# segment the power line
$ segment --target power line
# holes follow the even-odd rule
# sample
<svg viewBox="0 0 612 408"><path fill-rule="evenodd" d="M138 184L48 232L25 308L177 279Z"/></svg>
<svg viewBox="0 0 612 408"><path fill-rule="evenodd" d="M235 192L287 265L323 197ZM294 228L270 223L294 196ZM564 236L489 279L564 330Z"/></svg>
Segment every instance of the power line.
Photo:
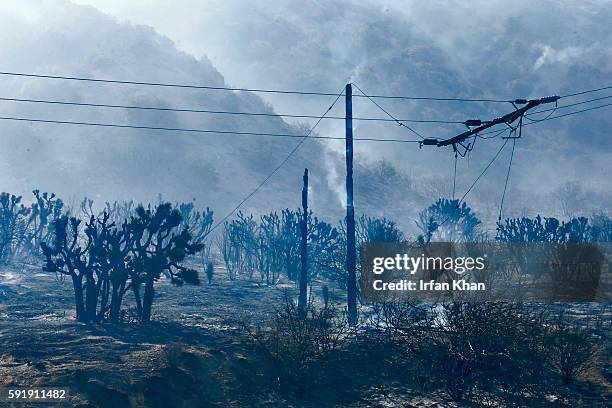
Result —
<svg viewBox="0 0 612 408"><path fill-rule="evenodd" d="M507 131L510 130L507 128L503 128L502 130L496 131L483 132L483 133L476 134L477 137L481 139L490 139L495 138ZM493 134L493 136L486 137L482 136L487 134Z"/></svg>
<svg viewBox="0 0 612 408"><path fill-rule="evenodd" d="M122 84L180 88L228 91L239 91L259 93L289 94L319 96L336 96L336 93L326 92L281 90L250 88L244 88L220 86L185 84L156 82L134 81L81 77L37 74L18 72L11 72L3 71L0 75L23 77L29 77L43 79L49 79L79 81L89 82ZM460 102L480 102L503 103L512 102L509 100L478 98L474 99L470 98L430 97L400 96L381 95L369 95L368 98L411 100L453 101ZM363 95L353 95L356 97L367 97Z"/></svg>
<svg viewBox="0 0 612 408"><path fill-rule="evenodd" d="M409 126L403 123L392 115L369 96L357 85L353 83L354 86L361 92L363 96L367 97L371 102L386 114L400 126L407 128L410 131L418 136L422 139L425 139L421 134Z"/></svg>
<svg viewBox="0 0 612 408"><path fill-rule="evenodd" d="M465 198L489 168L496 160L508 142L509 138L507 138L491 160L470 186L444 221L438 225L438 228L446 223L453 216L456 209L458 209ZM540 120L525 124L520 123L520 126L525 126L544 122L545 121L573 115L606 107L608 106L612 106L612 102L607 104L589 108L550 117ZM508 168L501 202L499 215L498 219L501 220L501 216L508 182L515 148L516 137L513 137L513 145ZM482 134L492 133L496 133L495 137L501 133L497 131L489 131ZM508 129L502 129L502 131L506 131Z"/></svg>
<svg viewBox="0 0 612 408"><path fill-rule="evenodd" d="M453 137L443 140L439 140L436 138L423 139L422 145L442 147L451 145L456 152L458 145L464 147L466 152L472 149L468 146L464 146L462 142L471 137L485 130L493 127L499 124L504 124L510 127L512 123L519 119L522 119L524 114L535 107L545 103L557 103L559 96L549 96L543 98L528 100L518 100L513 103L515 110L502 116L489 121L483 122L479 120L466 121L467 131ZM516 104L525 104L520 108L516 108Z"/></svg>
<svg viewBox="0 0 612 408"><path fill-rule="evenodd" d="M523 126L527 126L541 123L547 121L573 115L582 113L607 107L612 106L612 102L607 104L599 105L597 106L568 113L559 115L552 116L548 118L533 122L529 123L523 124ZM505 128L501 131L495 130L479 133L477 134L481 139L483 135L497 133L502 133L508 129Z"/></svg>
<svg viewBox="0 0 612 408"><path fill-rule="evenodd" d="M161 127L138 125L127 125L108 123L57 120L33 118L13 117L8 117L0 116L0 120L37 123L63 124L83 126L132 129L196 133L237 135L291 138L302 138L302 135L275 133L246 132L203 129ZM400 143L421 143L423 140L390 139L385 138L355 138L354 141L375 142ZM577 114L602 108L612 106L612 102L603 105L555 116L536 122L522 124L525 126ZM484 139L495 138L509 129L504 129L485 132L477 134L478 137ZM312 135L308 138L326 140L344 140L344 137ZM496 134L491 137L482 137L488 134Z"/></svg>
<svg viewBox="0 0 612 408"><path fill-rule="evenodd" d="M332 92L300 91L234 87L205 85L185 84L158 82L120 80L70 76L66 76L18 72L0 71L0 75L8 76L29 77L43 79L69 80L76 81L136 85L198 89L229 91L239 91L259 93L293 94L300 95L327 96L337 96ZM484 98L433 97L426 97L395 95L352 95L356 97L378 98L385 99L416 100L449 101L464 102L479 102L502 103L514 102L514 100L506 99ZM566 98L609 89L612 89L611 85L602 87L573 93L560 96L560 98Z"/></svg>
<svg viewBox="0 0 612 408"><path fill-rule="evenodd" d="M312 115L296 115L265 113L218 111L198 109L166 108L129 105L101 104L66 101L0 97L0 101L14 101L18 102L52 104L133 109L205 113L240 115L267 116L302 118L320 118ZM171 128L143 126L122 125L99 123L79 122L52 120L47 120L31 118L4 117L0 119L7 120L24 121L78 125L132 128L155 130L164 130L207 133L234 134L244 134L262 136L297 137L301 137L301 135L278 134L247 132L237 132L210 130ZM562 109L597 101L611 98L612 96L607 96L565 105L554 108L536 111L532 114L551 112L548 117L537 120L527 118L533 121L538 122L583 112L608 106L608 104L570 113L565 115L550 117L556 109ZM400 122L405 121L410 122L433 123L461 124L465 122L457 121L402 119L401 120L389 115L390 119L382 118L354 118L354 120L371 121ZM501 131L483 132L477 135L483 139L494 138L507 129L502 129ZM360 138L354 140L394 142L414 142L404 140L392 139ZM340 138L316 136L312 138L325 139L335 139L340 140L344 138ZM337 119L344 120L343 117L327 116L323 119ZM495 133L495 135L488 137L483 137L483 135Z"/></svg>
<svg viewBox="0 0 612 408"><path fill-rule="evenodd" d="M553 108L551 108L548 114L542 118L538 119L533 119L532 120L531 115L525 114L522 116L529 121L534 122L540 122L544 121L548 119L557 111L557 107Z"/></svg>
<svg viewBox="0 0 612 408"><path fill-rule="evenodd" d="M449 221L454 214L457 209L459 209L461 204L477 183L499 156L502 151L506 145L509 139L505 139L504 143L496 153L491 160L474 181L463 195L457 202L457 203L445 220L436 226L438 228L442 226Z"/></svg>
<svg viewBox="0 0 612 408"><path fill-rule="evenodd" d="M604 86L604 87L577 92L570 94L562 95L561 98L565 98L570 97L582 95L584 94L596 92L604 90L612 89L612 86Z"/></svg>
<svg viewBox="0 0 612 408"><path fill-rule="evenodd" d="M589 108L576 111L567 113L566 114L556 115L540 121L529 123L522 126L532 125L537 123L541 123L545 121L556 119L581 113L598 109L610 106L612 106L612 103L607 103L609 104L605 104Z"/></svg>
<svg viewBox="0 0 612 408"><path fill-rule="evenodd" d="M237 211L269 181L291 158L307 138L344 140L343 137L310 136L314 130L333 108L343 93L295 91L249 88L235 88L231 87L117 80L9 72L0 72L0 75L49 79L150 86L262 93L327 96L335 96L334 101L321 116L243 112L180 108L164 108L129 105L101 104L51 100L9 98L0 97L4 101L112 108L135 109L161 111L278 117L307 118L317 119L316 123L303 135L199 129L130 125L74 121L51 120L34 118L0 117L0 120L5 120L38 123L67 124L74 125L186 132L297 138L301 139L282 161L248 194L226 215L210 229L207 235L221 225ZM353 118L357 120L382 121L393 121L425 140L421 134L402 122L443 123L463 123L465 122L424 120L398 119L380 105L374 99L422 100L467 102L526 103L526 107L520 109L499 119L518 114L522 116L533 101L517 100L450 98L376 95L367 95L358 85L352 84L363 94L354 96L367 98L390 118ZM603 108L612 105L611 103L558 115L551 116L556 110L610 98L611 96L606 96L550 109L533 112L535 114L542 112L551 112L544 118L524 125L525 126ZM457 203L456 209L499 156L509 140L505 139L504 143ZM500 220L514 153L516 138L514 138L500 209ZM567 98L610 89L612 85L555 97L554 102L561 98ZM420 143L424 141L392 139L363 138L358 140L383 142ZM496 138L502 131L493 131L480 134L474 129L441 143L455 143L454 140L467 134L472 133L475 137L494 132ZM457 154L455 160L453 187L453 199L455 192ZM447 222L455 212L454 208L448 217L439 226ZM345 119L341 117L328 117L328 119ZM436 141L438 146L444 145Z"/></svg>
<svg viewBox="0 0 612 408"><path fill-rule="evenodd" d="M477 183L480 179L486 172L493 163L495 162L499 155L506 145L509 139L505 139L504 143L502 145L495 155L470 186L466 192L463 195L459 201L457 205L458 206L459 206Z"/></svg>
<svg viewBox="0 0 612 408"><path fill-rule="evenodd" d="M515 150L516 141L516 137L513 138L513 141L512 148L509 162L506 176L505 181L502 197L501 200L498 221L501 221L504 202L506 194L509 179L511 168L513 162L513 158Z"/></svg>
<svg viewBox="0 0 612 408"><path fill-rule="evenodd" d="M608 95L610 96L606 96L587 100L575 103L558 106L554 108L545 109L541 110L535 111L529 114L524 115L527 116L531 116L535 114L553 111L556 110L566 109L567 108L584 104L612 98L612 95Z"/></svg>
<svg viewBox="0 0 612 408"><path fill-rule="evenodd" d="M343 94L339 92L330 106L305 135L250 132L242 132L219 130L179 128L147 126L71 121L52 120L32 118L0 117L0 120L5 120L38 123L69 124L73 125L170 131L224 134L279 137L300 138L299 142L269 175L248 194L225 216L210 229L209 234L228 219L247 201L261 189L289 160L307 138L342 140L342 137L311 136L312 132L328 114ZM267 116L286 117L315 117L307 115L286 115L262 113L220 111L170 108L161 108L124 105L98 104L61 101L8 98L0 98L0 100L36 103L117 108L177 111L188 112ZM261 92L290 93L325 95L331 95L326 93L310 93L289 91L255 90L243 88L210 87L204 86L136 82L67 77L60 77L41 75L0 72L0 75L14 75L47 78L81 80L97 82L127 83L131 84L181 87ZM424 139L420 134L396 118L372 99L378 97L392 98L417 99L452 100L447 98L431 98L393 97L368 95L356 85L358 90L394 121ZM457 203L457 208L497 158L508 142L507 138L500 148L492 159L470 186ZM599 109L612 105L606 104L554 116L549 115L545 118L525 125L533 124ZM414 140L363 138L354 140L385 142L412 143L422 143L422 141ZM514 152L515 140L514 141L500 208L500 216L502 209ZM610 98L606 96L563 106L559 108L565 108ZM569 97L611 88L604 87L597 89L562 96ZM501 131L492 131L474 135L480 137L485 134L495 133L494 138L507 129ZM453 210L447 219L442 222L440 226L447 222L455 211ZM385 120L377 118L359 118L363 120ZM464 123L462 122L436 121L443 123ZM453 198L456 179L453 179ZM539 111L534 113L549 111L555 112L551 109ZM456 178L456 160L455 163L455 173L454 178Z"/></svg>
<svg viewBox="0 0 612 408"><path fill-rule="evenodd" d="M293 155L311 134L327 114L333 107L342 95L342 90L333 102L325 112L321 116L317 122L309 130L288 154L273 170L265 179L261 182L246 196L235 207L210 229L206 235L208 235L228 219L247 201L261 189Z"/></svg>
<svg viewBox="0 0 612 408"><path fill-rule="evenodd" d="M330 96L337 96L334 93L322 92L292 91L250 88L242 88L219 86L203 85L168 83L156 82L134 81L93 78L85 77L63 76L41 74L37 74L14 72L0 72L0 75L24 77L30 77L42 79L52 79L89 82L121 84L179 88L215 90L226 91L238 91L262 93L290 94L305 95Z"/></svg>
<svg viewBox="0 0 612 408"><path fill-rule="evenodd" d="M320 116L310 115L303 115L249 112L212 110L188 108L154 107L150 106L131 105L96 103L57 100L17 98L9 97L0 97L0 101L16 102L73 106L88 107L117 108L126 109L159 111L215 114L238 115L252 116L275 117L282 118L282 117L306 119L318 119ZM352 120L367 121L372 121L395 122L400 121L422 123L464 124L460 121L433 120L372 118L366 117L356 117ZM329 119L344 120L344 117L334 116L327 116L323 119Z"/></svg>
<svg viewBox="0 0 612 408"><path fill-rule="evenodd" d="M108 123L69 121L32 118L10 117L4 117L0 116L0 120L39 123L62 124L84 126L147 130L180 132L235 135L272 137L291 138L303 138L304 135L273 133L248 132L202 129L161 127L138 125L127 125ZM393 139L369 138L355 138L356 141L404 143L419 143L419 140ZM344 140L344 137L310 135L309 138L313 139L332 140Z"/></svg>
<svg viewBox="0 0 612 408"><path fill-rule="evenodd" d="M453 181L453 185L452 198L454 201L455 197L456 185L457 165L458 158L458 154L455 150L454 160L454 164Z"/></svg>

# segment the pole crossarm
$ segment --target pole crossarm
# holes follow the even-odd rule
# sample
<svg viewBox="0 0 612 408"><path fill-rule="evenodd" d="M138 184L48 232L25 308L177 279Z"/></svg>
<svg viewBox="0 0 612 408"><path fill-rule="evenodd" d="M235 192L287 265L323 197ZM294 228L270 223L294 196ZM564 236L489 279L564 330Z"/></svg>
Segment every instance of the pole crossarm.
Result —
<svg viewBox="0 0 612 408"><path fill-rule="evenodd" d="M429 145L441 147L452 145L454 146L461 143L471 136L477 134L482 131L502 123L509 125L519 119L528 111L533 108L542 104L557 102L561 98L558 96L549 96L538 99L528 100L517 100L513 101L513 104L516 108L516 104L524 104L524 106L513 111L503 116L491 120L451 138L444 140L440 140L432 138L424 139L421 143L421 145ZM478 121L469 121L465 123L468 125L480 122Z"/></svg>

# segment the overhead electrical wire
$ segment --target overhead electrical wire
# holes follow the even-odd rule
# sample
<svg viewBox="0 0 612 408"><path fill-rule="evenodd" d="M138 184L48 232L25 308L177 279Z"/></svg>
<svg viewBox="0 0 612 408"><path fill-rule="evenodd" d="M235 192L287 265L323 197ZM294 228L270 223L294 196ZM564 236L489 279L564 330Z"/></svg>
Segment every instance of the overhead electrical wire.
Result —
<svg viewBox="0 0 612 408"><path fill-rule="evenodd" d="M599 109L607 107L612 106L612 102L607 104L600 105L593 107L589 108L580 110L558 115L552 116L546 119L540 120L535 122L527 123L523 124L523 126L535 125L543 122L560 118L582 113ZM483 135L498 133L502 133L508 128L505 128L501 131L497 130L493 130L484 132L478 134L481 139ZM492 138L494 137L489 137Z"/></svg>
<svg viewBox="0 0 612 408"><path fill-rule="evenodd" d="M218 90L223 91L239 91L259 93L293 94L302 95L333 96L337 94L326 92L312 92L304 91L282 90L231 87L221 86L206 85L184 84L159 82L106 79L86 77L67 76L13 72L0 72L0 75L8 76L29 77L43 79L51 79L103 83L121 84L128 85L138 85L160 87L185 88L190 89Z"/></svg>
<svg viewBox="0 0 612 408"><path fill-rule="evenodd" d="M246 88L154 82L134 81L36 74L16 72L0 72L0 75L49 79L150 86L263 93L328 96L335 96L334 101L321 116L229 111L201 109L94 103L40 99L0 97L0 101L110 108L133 109L159 111L237 115L317 119L316 123L303 135L275 133L230 131L224 130L198 129L106 123L0 116L0 120L40 123L62 124L167 131L258 136L297 138L301 139L280 163L228 213L210 229L207 235L225 222L265 185L291 158L307 138L322 139L343 140L343 137L319 136L311 134L323 119L346 119L338 116L327 116L343 94L343 90L339 93L277 90L271 89ZM453 98L376 95L366 94L358 85L353 83L360 93L353 97L365 97L390 118L353 118L353 120L394 122L410 131L423 140L426 138L404 122L457 124L466 122L435 120L398 119L373 99L424 100L440 101L524 103L517 100ZM596 98L532 112L521 117L520 127L523 127L522 117L530 120L525 126L612 106L612 103L605 104L563 114L553 115L558 110L612 98L612 95ZM490 167L497 159L509 141L506 137L504 142L491 160L465 192L449 215L438 227L444 225L450 218ZM501 219L517 138L512 136L513 142L499 210L499 221ZM359 138L355 141L366 141L408 143L421 143L420 140L365 138ZM559 98L568 98L611 89L612 85L563 95ZM507 128L474 135L474 142L478 138L486 139L499 137ZM455 198L457 167L457 151L455 148L455 157L453 181L453 203ZM533 119L533 114L549 112L543 119ZM494 136L484 137L487 133ZM511 130L516 134L516 127Z"/></svg>
<svg viewBox="0 0 612 408"><path fill-rule="evenodd" d="M329 107L321 116L318 120L308 131L296 145L278 165L248 194L228 213L208 231L207 236L211 233L233 215L237 211L269 181L289 160L301 146L310 136L314 130L328 113L329 113L342 95L341 91Z"/></svg>
<svg viewBox="0 0 612 408"><path fill-rule="evenodd" d="M311 95L337 96L335 93L321 92L291 91L251 88L238 88L215 86L155 82L131 81L70 76L65 76L1 71L0 75L38 78L109 83L155 86L236 91L241 91ZM68 101L12 98L2 97L0 100L22 102L83 106L135 109L218 114L308 118L319 118L312 115L299 115L247 112L218 111L201 109L152 107L128 105L85 103ZM488 99L446 98L377 95L367 95L357 84L353 84L362 94L353 96L367 98L390 118L354 118L354 120L375 121L393 121L406 128L421 138L426 139L421 134L403 122L428 123L439 123L458 124L464 122L436 120L397 119L372 98L410 99L423 100L437 100L473 102L514 102L510 100ZM549 115L543 119L535 120L525 116L533 122L539 122L599 108L610 105L602 105L602 106L555 116ZM610 89L612 85L564 95L560 98L565 98ZM234 132L190 129L184 129L189 132L193 131L207 133L252 134L256 132ZM557 107L560 109L608 98L607 96L587 101ZM80 122L74 124L119 127L129 127L126 125L104 124L97 124ZM171 128L138 126L138 128L157 130L182 130ZM3 120L26 120L26 118L7 118ZM342 117L332 116L328 119L342 120ZM550 110L541 110L532 113L536 114ZM69 121L49 121L53 123L61 123ZM384 141L394 142L399 140L392 139ZM45 120L37 119L32 121L42 122ZM284 137L293 137L293 135L280 135ZM271 136L271 134L257 134L264 136ZM486 132L478 136L484 135L491 132Z"/></svg>
<svg viewBox="0 0 612 408"><path fill-rule="evenodd" d="M0 101L9 101L52 104L135 109L206 113L213 113L239 115L269 116L303 118L320 118L312 115L289 115L265 113L219 111L196 109L166 108L137 106L131 105L101 104L52 100L30 99L0 97ZM5 117L0 117L1 120L25 121L35 122L109 127L175 131L206 133L246 135L280 137L301 137L301 135L282 134L251 132L238 132L219 130L177 128L99 123L76 121L50 120L35 118ZM552 117L551 115L557 110L611 98L612 96L606 96L561 106L554 108L537 111L532 114L551 112L548 116L542 119L534 119L525 115L527 119L533 122L539 122L610 106L610 103L586 109ZM395 122L407 121L429 123L436 123L463 124L464 122L457 121L398 119L383 109L391 118L354 118L354 120ZM476 136L482 139L488 139L497 137L507 129L504 129L480 133ZM398 139L358 138L354 140L407 143L416 142ZM315 136L312 138L339 140L343 137L333 137ZM327 116L323 119L345 119L342 117ZM484 137L488 134L493 134L493 136ZM424 136L418 134L420 138Z"/></svg>
<svg viewBox="0 0 612 408"><path fill-rule="evenodd" d="M219 86L159 82L122 80L60 75L38 74L22 72L0 71L0 75L6 76L27 77L45 79L65 80L91 82L150 86L195 89L217 90L224 91L239 91L259 93L294 94L298 95L337 96L332 92L322 92L268 89ZM431 97L392 95L353 95L357 97L377 98L386 99L423 100L440 101L475 102L507 103L514 101L507 99L483 98L438 97ZM612 85L563 95L560 98L566 98L609 89L612 89Z"/></svg>
<svg viewBox="0 0 612 408"><path fill-rule="evenodd" d="M523 117L529 121L535 123L544 121L550 118L557 110L556 106L555 108L552 108L549 113L545 116L541 118L537 119L533 119L531 116L531 115L524 114Z"/></svg>
<svg viewBox="0 0 612 408"><path fill-rule="evenodd" d="M513 141L511 153L504 185L501 201L498 219L501 223L503 207L507 189L510 173L511 168L513 161L513 157L514 155L516 142L517 138L513 138Z"/></svg>
<svg viewBox="0 0 612 408"><path fill-rule="evenodd" d="M478 176L459 200L447 218L438 225L439 227L445 224L453 216L456 209L460 208L461 204L477 183L499 156L499 155L506 145L510 138L506 138L500 149L496 153L491 160ZM590 111L610 106L612 106L612 103L605 104L580 110L550 117L525 124L520 123L519 126L526 126L544 122L545 121L560 118ZM500 205L498 220L501 221L502 212L511 168L515 149L515 145L517 137L511 137L513 140L513 145L506 177ZM498 131L483 132L483 134L495 133L494 138L503 132ZM505 131L509 129L502 129L502 131ZM514 134L517 129L513 129Z"/></svg>
<svg viewBox="0 0 612 408"><path fill-rule="evenodd" d="M310 115L304 115L249 112L212 110L191 108L158 107L135 105L109 104L101 103L79 102L58 100L36 99L5 97L0 97L0 101L30 103L41 104L62 105L86 107L119 108L126 109L160 111L194 113L220 114L252 116L297 118L302 119L318 119L320 116ZM402 121L406 122L427 123L456 124L464 123L460 121L436 120L402 119L358 117L354 117L353 120L362 121L374 121L393 122ZM345 120L345 117L333 116L327 116L323 119L328 119Z"/></svg>
<svg viewBox="0 0 612 408"><path fill-rule="evenodd" d="M524 124L523 126L531 125L539 123L546 121L560 118L577 114L583 113L585 112L603 108L605 107L612 106L612 102L607 104L600 105L593 107L584 109L567 113L558 115L552 116L544 120L541 120L537 122L527 123L529 124Z"/></svg>
<svg viewBox="0 0 612 408"><path fill-rule="evenodd" d="M452 199L454 202L455 197L456 185L457 165L458 158L458 154L459 153L455 152L454 159L454 167L453 180L453 184Z"/></svg>
<svg viewBox="0 0 612 408"><path fill-rule="evenodd" d="M386 114L400 126L407 128L410 131L418 136L422 139L425 139L425 137L411 127L403 123L398 119L396 118L381 106L363 91L357 84L353 83L352 83L361 93L363 95L368 98L371 102Z"/></svg>
<svg viewBox="0 0 612 408"><path fill-rule="evenodd" d="M127 125L106 123L59 120L17 117L0 116L0 120L11 121L37 123L64 124L73 125L133 129L163 131L216 134L274 137L293 138L302 138L303 135L277 133L251 132L246 132L219 130L205 129L179 128L137 125ZM526 126L577 114L602 108L612 106L612 102L590 108L551 117L537 122L527 123L522 126ZM392 139L380 138L366 138L355 138L354 141L395 143L421 143L421 140ZM508 129L502 129L479 133L477 137L485 139L492 138L499 136ZM332 140L344 140L344 137L322 136L308 136L313 139ZM496 134L492 137L482 137L488 134Z"/></svg>
<svg viewBox="0 0 612 408"><path fill-rule="evenodd" d="M8 76L29 77L43 79L48 79L65 80L104 83L166 87L228 91L240 91L258 93L289 94L323 96L336 96L336 94L331 92L325 92L282 90L217 86L173 83L106 79L85 77L38 74L19 72L0 71L0 75ZM476 98L434 97L406 96L381 95L367 95L368 98L411 100L449 101L464 102L478 102L507 103L512 101L504 99ZM367 97L363 95L353 95L356 97Z"/></svg>
<svg viewBox="0 0 612 408"><path fill-rule="evenodd" d="M564 109L571 107L593 102L612 98L612 94L607 96L582 101L575 103L562 105L552 108L545 109L534 111L525 115L525 116L530 115L547 112L555 110L559 110Z"/></svg>
<svg viewBox="0 0 612 408"><path fill-rule="evenodd" d="M293 134L272 133L258 132L247 132L205 129L191 128L181 128L135 125L126 125L110 123L71 121L44 119L34 118L8 117L0 116L0 120L37 123L63 124L84 126L101 127L148 130L212 134L223 134L228 135L251 136L275 137L286 138L303 138L305 135ZM398 143L419 143L419 140L393 139L370 138L365 137L363 138L354 138L355 141L381 142ZM312 135L308 137L312 139L333 140L346 140L342 137Z"/></svg>
<svg viewBox="0 0 612 408"><path fill-rule="evenodd" d="M508 128L504 128L498 131L497 130L493 131L485 132L478 134L476 134L477 137L481 139L490 139L495 138L507 131L509 130ZM492 136L485 137L481 135L485 135L488 134L493 134L493 136Z"/></svg>
<svg viewBox="0 0 612 408"><path fill-rule="evenodd" d="M442 226L447 222L448 222L455 212L460 206L464 200L478 182L483 176L493 163L495 162L506 145L509 139L505 139L504 143L502 145L487 165L473 182L467 190L457 202L457 203L448 216L441 223L437 225L438 228Z"/></svg>
<svg viewBox="0 0 612 408"><path fill-rule="evenodd" d="M472 190L475 185L477 184L480 179L486 172L494 162L495 162L499 155L506 145L509 139L505 139L505 141L491 160L474 181L460 199L457 205L458 206L460 205L467 196Z"/></svg>
<svg viewBox="0 0 612 408"><path fill-rule="evenodd" d="M564 98L577 96L585 94L590 93L596 92L604 90L612 89L612 86L606 86L598 88L582 91L577 92L569 94L562 95L561 98Z"/></svg>

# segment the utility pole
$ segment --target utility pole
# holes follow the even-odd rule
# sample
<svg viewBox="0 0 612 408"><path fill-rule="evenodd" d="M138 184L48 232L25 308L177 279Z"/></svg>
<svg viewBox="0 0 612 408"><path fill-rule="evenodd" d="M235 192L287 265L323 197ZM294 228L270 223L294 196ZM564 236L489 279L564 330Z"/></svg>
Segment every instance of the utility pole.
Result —
<svg viewBox="0 0 612 408"><path fill-rule="evenodd" d="M354 326L357 322L357 306L356 263L355 220L353 198L353 140L352 117L352 87L350 83L346 85L345 94L345 117L346 139L346 164L347 170L346 181L347 203L346 229L347 253L346 263L347 273L347 304L349 323Z"/></svg>
<svg viewBox="0 0 612 408"><path fill-rule="evenodd" d="M301 222L301 268L299 286L298 311L301 318L304 319L307 313L307 291L308 275L307 264L308 252L307 245L308 223L308 170L306 167L303 177L302 202L302 206L303 214Z"/></svg>

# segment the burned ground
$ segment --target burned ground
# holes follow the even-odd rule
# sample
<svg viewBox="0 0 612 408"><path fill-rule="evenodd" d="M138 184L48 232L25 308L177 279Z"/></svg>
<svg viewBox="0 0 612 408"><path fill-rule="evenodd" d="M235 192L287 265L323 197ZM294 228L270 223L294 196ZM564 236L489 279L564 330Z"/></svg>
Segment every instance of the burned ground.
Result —
<svg viewBox="0 0 612 408"><path fill-rule="evenodd" d="M89 325L75 322L72 307L72 291L70 281L58 281L53 274L42 273L36 265L20 265L0 271L0 386L68 387L71 406L127 407L260 406L445 407L466 406L449 401L441 391L421 392L407 381L400 381L402 365L387 365L389 361L405 358L401 353L391 355L371 344L353 343L351 353L340 353L322 368L309 393L286 392L279 380L278 368L268 354L251 341L247 333L251 328L264 326L270 322L286 294L296 295L296 287L290 283L269 287L246 279L228 280L220 270L213 285L185 286L177 290L165 281L160 282L154 307L153 323L145 324L130 322L129 314L124 315L124 323ZM601 376L595 381L586 381L573 386L571 391L582 406L605 406L611 383ZM332 287L332 301L343 302L343 290ZM541 406L567 406L553 399ZM311 292L317 297L322 286L316 282Z"/></svg>

